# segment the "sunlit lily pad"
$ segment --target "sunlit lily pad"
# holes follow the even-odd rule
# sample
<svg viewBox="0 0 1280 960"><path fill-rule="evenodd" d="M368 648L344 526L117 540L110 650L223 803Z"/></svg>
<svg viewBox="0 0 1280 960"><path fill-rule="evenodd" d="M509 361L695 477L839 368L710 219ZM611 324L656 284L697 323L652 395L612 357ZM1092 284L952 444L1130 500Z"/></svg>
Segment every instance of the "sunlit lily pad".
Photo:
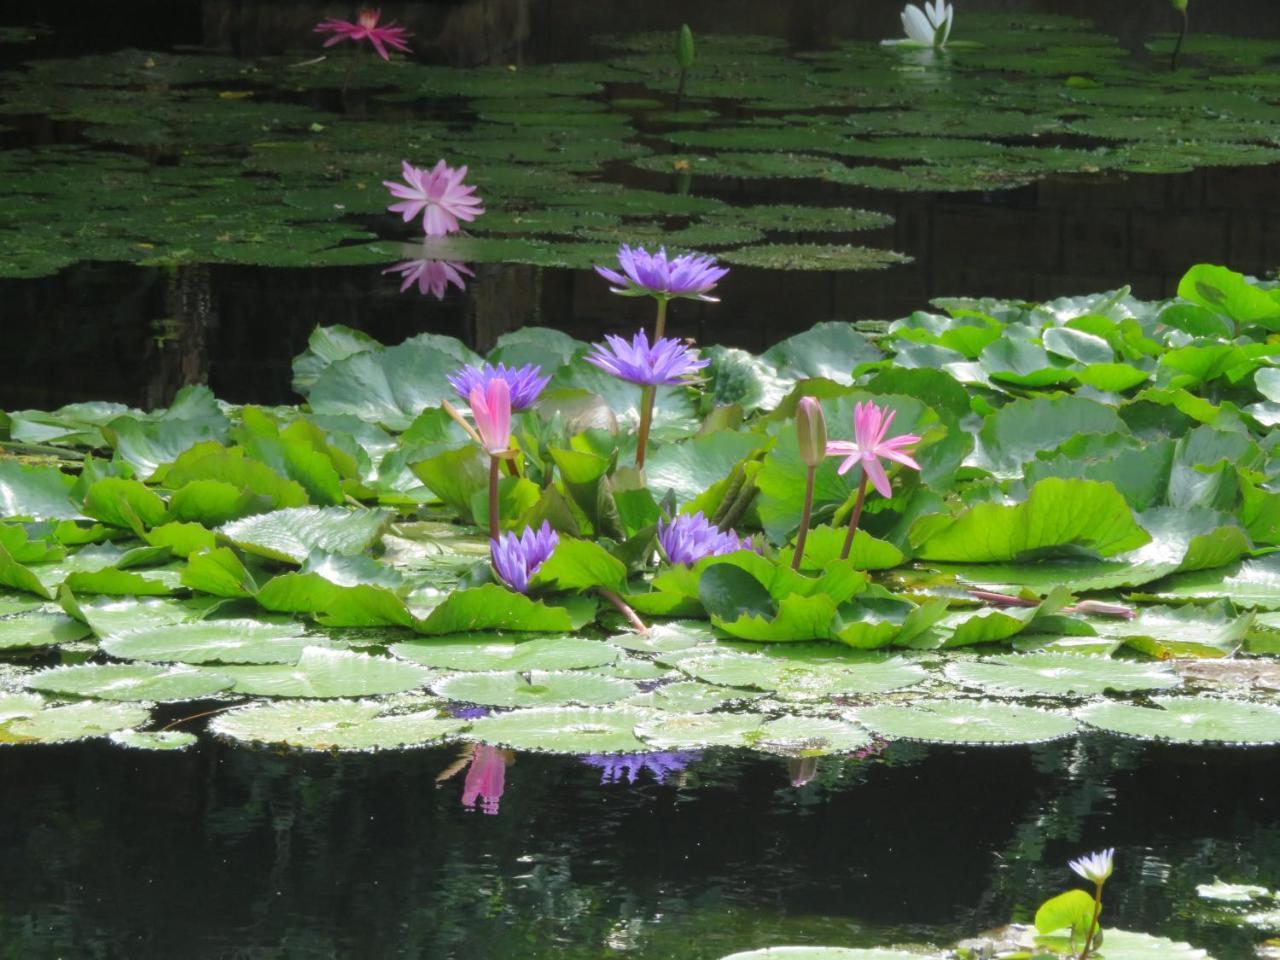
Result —
<svg viewBox="0 0 1280 960"><path fill-rule="evenodd" d="M1077 711L1076 715L1089 726L1130 737L1194 744L1216 743L1242 746L1280 744L1280 707L1223 698L1197 697L1152 697L1150 707L1115 702L1094 704Z"/></svg>
<svg viewBox="0 0 1280 960"><path fill-rule="evenodd" d="M1038 743L1070 736L1076 732L1076 724L1071 716L1009 704L957 700L867 707L850 713L849 717L884 737L920 740L928 742L960 744L1011 745Z"/></svg>
<svg viewBox="0 0 1280 960"><path fill-rule="evenodd" d="M843 271L880 269L911 262L911 257L892 251L848 245L798 244L769 244L742 248L721 254L720 260L740 266L779 270Z"/></svg>
<svg viewBox="0 0 1280 960"><path fill-rule="evenodd" d="M27 680L27 687L43 692L108 700L139 701L179 701L205 698L229 689L234 683L233 678L224 674L184 665L166 667L140 664L85 664L76 666L60 667L38 673Z"/></svg>
<svg viewBox="0 0 1280 960"><path fill-rule="evenodd" d="M227 619L178 623L166 626L114 632L102 638L102 648L111 655L126 659L196 663L272 664L296 662L306 646L317 644L320 638L307 635L302 625L294 623L271 624L253 620Z"/></svg>
<svg viewBox="0 0 1280 960"><path fill-rule="evenodd" d="M831 661L809 662L779 659L762 655L720 654L679 660L677 666L682 672L709 683L733 687L746 687L775 692L780 696L796 699L815 699L832 696L853 696L875 694L906 688L922 682L927 676L926 671L917 665L895 659Z"/></svg>
<svg viewBox="0 0 1280 960"><path fill-rule="evenodd" d="M636 726L636 735L654 747L660 749L689 749L716 746L748 746L753 736L761 730L766 719L763 715L752 713L700 713L696 714L661 714Z"/></svg>
<svg viewBox="0 0 1280 960"><path fill-rule="evenodd" d="M233 679L235 693L271 697L326 698L356 697L403 692L423 687L432 675L426 668L399 660L319 647L306 647L295 664L277 664L223 667L220 671Z"/></svg>
<svg viewBox="0 0 1280 960"><path fill-rule="evenodd" d="M411 747L438 742L455 734L466 727L466 721L442 716L438 709L422 704L399 706L371 700L333 700L322 702L288 702L255 704L222 714L210 721L210 729L220 735L244 742L285 745L310 750L365 751Z"/></svg>
<svg viewBox="0 0 1280 960"><path fill-rule="evenodd" d="M594 706L612 703L634 694L637 687L626 681L584 672L535 670L515 673L495 672L460 674L433 683L434 692L451 700L500 707L535 707L577 705Z"/></svg>
<svg viewBox="0 0 1280 960"><path fill-rule="evenodd" d="M948 678L961 685L974 687L999 695L1026 696L1086 696L1111 691L1125 692L1176 687L1180 684L1179 675L1166 665L1066 654L1043 653L991 657L977 661L960 661L949 664L944 671Z"/></svg>
<svg viewBox="0 0 1280 960"><path fill-rule="evenodd" d="M32 715L0 723L0 744L33 742L54 743L80 740L134 727L144 723L150 718L150 711L146 706L124 703L110 703L93 701L47 708Z"/></svg>
<svg viewBox="0 0 1280 960"><path fill-rule="evenodd" d="M528 751L576 754L642 753L648 748L632 733L635 725L651 716L649 712L617 708L536 708L492 715L475 721L465 737L469 739Z"/></svg>
<svg viewBox="0 0 1280 960"><path fill-rule="evenodd" d="M28 614L0 619L0 650L53 646L82 639L91 632L85 625L61 614L44 612L35 612Z"/></svg>
<svg viewBox="0 0 1280 960"><path fill-rule="evenodd" d="M181 750L194 745L199 741L196 735L189 732L164 730L156 731L142 731L133 729L110 732L108 739L114 744L133 749L161 751Z"/></svg>
<svg viewBox="0 0 1280 960"><path fill-rule="evenodd" d="M542 670L568 670L601 666L617 660L618 650L600 641L571 637L538 638L514 643L498 636L473 635L466 637L442 637L438 639L406 641L392 645L391 652L397 656L426 666L449 670L474 671L510 670L515 671Z"/></svg>

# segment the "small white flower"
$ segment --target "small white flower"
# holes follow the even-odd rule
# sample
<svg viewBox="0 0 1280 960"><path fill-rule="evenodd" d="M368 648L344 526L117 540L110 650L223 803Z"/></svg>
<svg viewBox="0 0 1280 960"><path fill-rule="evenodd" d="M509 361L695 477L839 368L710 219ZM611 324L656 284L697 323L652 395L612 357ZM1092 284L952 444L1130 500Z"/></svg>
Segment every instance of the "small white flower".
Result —
<svg viewBox="0 0 1280 960"><path fill-rule="evenodd" d="M906 5L901 15L903 26L909 41L920 46L931 47L944 47L949 37L954 17L954 8L943 0L935 0L932 4L928 0L924 0L923 8L912 4Z"/></svg>
<svg viewBox="0 0 1280 960"><path fill-rule="evenodd" d="M1099 852L1087 855L1075 860L1069 861L1069 867L1076 873L1083 878L1097 884L1103 883L1112 873L1114 849L1110 848Z"/></svg>

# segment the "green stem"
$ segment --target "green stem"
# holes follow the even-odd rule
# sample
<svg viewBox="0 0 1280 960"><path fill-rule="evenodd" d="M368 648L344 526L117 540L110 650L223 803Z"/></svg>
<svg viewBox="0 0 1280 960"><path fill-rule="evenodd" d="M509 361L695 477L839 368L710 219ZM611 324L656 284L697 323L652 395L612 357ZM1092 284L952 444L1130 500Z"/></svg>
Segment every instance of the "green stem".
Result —
<svg viewBox="0 0 1280 960"><path fill-rule="evenodd" d="M1171 70L1176 71L1179 65L1179 59L1183 44L1189 28L1189 17L1187 9L1181 10L1182 20L1177 41L1171 57Z"/></svg>
<svg viewBox="0 0 1280 960"><path fill-rule="evenodd" d="M800 570L810 525L815 484L816 466L808 466L807 471L806 484L801 521L791 568L795 571Z"/></svg>
<svg viewBox="0 0 1280 960"><path fill-rule="evenodd" d="M842 560L848 559L854 540L864 503L868 485L868 478L864 468L862 475L854 507L851 515L846 538L844 542L840 558Z"/></svg>
<svg viewBox="0 0 1280 960"><path fill-rule="evenodd" d="M665 332L667 306L668 300L664 297L659 297L657 313L655 324L653 342L655 343L664 336Z"/></svg>
<svg viewBox="0 0 1280 960"><path fill-rule="evenodd" d="M1098 923L1102 906L1101 900L1102 882L1095 885L1094 909L1090 928L1084 946L1077 960L1086 960L1093 955L1094 943L1096 935L1100 929Z"/></svg>
<svg viewBox="0 0 1280 960"><path fill-rule="evenodd" d="M489 531L491 540L498 541L500 532L499 515L499 486L501 458L491 455L490 460L489 485Z"/></svg>
<svg viewBox="0 0 1280 960"><path fill-rule="evenodd" d="M656 386L647 386L642 389L641 410L635 463L637 468L643 468L648 437L652 423L653 411L656 398ZM664 336L667 306L667 299L659 296L653 340L654 345Z"/></svg>

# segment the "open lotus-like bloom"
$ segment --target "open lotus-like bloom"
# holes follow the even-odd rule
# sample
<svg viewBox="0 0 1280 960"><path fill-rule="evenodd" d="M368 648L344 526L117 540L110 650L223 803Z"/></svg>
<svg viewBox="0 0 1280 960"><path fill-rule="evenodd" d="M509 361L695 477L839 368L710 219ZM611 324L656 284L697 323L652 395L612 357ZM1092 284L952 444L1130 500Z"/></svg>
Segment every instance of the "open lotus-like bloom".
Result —
<svg viewBox="0 0 1280 960"><path fill-rule="evenodd" d="M593 754L582 757L582 763L601 769L601 784L626 782L634 784L642 771L647 769L657 783L663 783L669 775L681 772L690 764L703 758L700 751L670 751L639 754Z"/></svg>
<svg viewBox="0 0 1280 960"><path fill-rule="evenodd" d="M892 409L887 412L870 400L855 406L854 425L855 441L828 441L826 448L827 455L846 457L837 472L842 475L860 463L867 477L881 495L887 498L892 497L892 490L886 471L879 458L892 460L919 471L921 466L909 455L907 448L921 440L919 436L908 434L885 439L886 434L896 414Z"/></svg>
<svg viewBox="0 0 1280 960"><path fill-rule="evenodd" d="M462 805L470 810L478 807L485 815L496 815L499 811L499 803L505 789L505 768L512 758L511 751L484 744L476 744L473 748L464 782Z"/></svg>
<svg viewBox="0 0 1280 960"><path fill-rule="evenodd" d="M712 302L717 299L707 295L728 272L728 268L719 267L713 257L691 253L669 258L664 247L650 254L642 247L633 248L624 244L618 250L618 260L622 273L599 265L594 268L599 275L613 284L610 291L625 296L653 296L661 299L688 298Z"/></svg>
<svg viewBox="0 0 1280 960"><path fill-rule="evenodd" d="M394 273L399 274L402 280L400 292L405 292L416 284L420 294L433 296L437 299L443 299L449 285L455 285L461 291L465 290L466 284L462 274L474 278L474 274L465 263L424 258L398 263L382 271L385 274Z"/></svg>
<svg viewBox="0 0 1280 960"><path fill-rule="evenodd" d="M542 564L551 556L559 542L559 535L545 520L537 531L527 526L520 537L510 531L490 543L492 562L498 574L512 590L523 594L527 591L530 579Z"/></svg>
<svg viewBox="0 0 1280 960"><path fill-rule="evenodd" d="M689 376L708 365L710 361L701 359L683 342L670 338L659 338L651 346L646 332L642 330L635 334L629 344L623 337L610 334L604 335L608 345L595 344L585 360L612 375L641 386L675 386L687 383Z"/></svg>
<svg viewBox="0 0 1280 960"><path fill-rule="evenodd" d="M329 47L348 39L356 43L366 40L371 44L382 59L389 60L388 46L405 53L412 52L404 39L413 34L405 28L393 25L379 26L380 10L362 8L355 23L338 19L325 20L316 25L313 31L333 34L323 45Z"/></svg>
<svg viewBox="0 0 1280 960"><path fill-rule="evenodd" d="M507 383L510 396L510 406L513 413L531 407L551 379L550 375L542 375L540 366L536 364L527 364L518 368L498 364L486 364L482 367L464 366L446 378L461 398L469 399L472 389L484 389L491 380L500 379Z"/></svg>
<svg viewBox="0 0 1280 960"><path fill-rule="evenodd" d="M755 549L749 539L743 540L734 530L724 531L710 522L700 511L692 514L681 514L671 521L659 520L657 527L657 539L670 563L690 565L706 557L723 555L746 549Z"/></svg>
<svg viewBox="0 0 1280 960"><path fill-rule="evenodd" d="M491 456L497 457L507 454L510 448L511 400L508 382L501 378L492 378L483 385L478 384L472 387L468 398L477 429L484 447Z"/></svg>
<svg viewBox="0 0 1280 960"><path fill-rule="evenodd" d="M468 169L465 165L453 169L442 159L430 170L415 167L406 161L402 161L402 174L406 184L389 181L383 183L400 202L388 206L388 211L401 213L407 223L422 213L424 230L427 236L443 236L460 230L459 220L472 221L484 212L481 199L474 195L475 187L462 185Z"/></svg>
<svg viewBox="0 0 1280 960"><path fill-rule="evenodd" d="M1087 855L1075 860L1069 861L1069 867L1081 877L1101 886L1111 875L1113 868L1114 847L1099 852Z"/></svg>
<svg viewBox="0 0 1280 960"><path fill-rule="evenodd" d="M932 3L925 0L922 7L911 4L905 6L901 16L904 29L910 42L925 47L944 47L949 37L954 19L954 8L943 0L936 0Z"/></svg>

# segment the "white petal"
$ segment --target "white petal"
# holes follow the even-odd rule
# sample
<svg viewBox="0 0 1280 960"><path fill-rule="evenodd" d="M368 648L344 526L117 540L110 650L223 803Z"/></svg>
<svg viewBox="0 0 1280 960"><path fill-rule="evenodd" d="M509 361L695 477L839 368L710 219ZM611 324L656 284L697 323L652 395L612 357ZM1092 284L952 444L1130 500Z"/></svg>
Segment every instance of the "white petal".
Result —
<svg viewBox="0 0 1280 960"><path fill-rule="evenodd" d="M954 17L954 9L949 3L946 7L945 22L945 30L942 36L941 45L945 45L949 38L953 23Z"/></svg>
<svg viewBox="0 0 1280 960"><path fill-rule="evenodd" d="M932 46L934 41L934 30L925 14L918 6L908 4L904 9L902 15L903 26L908 37L913 41L924 46Z"/></svg>

